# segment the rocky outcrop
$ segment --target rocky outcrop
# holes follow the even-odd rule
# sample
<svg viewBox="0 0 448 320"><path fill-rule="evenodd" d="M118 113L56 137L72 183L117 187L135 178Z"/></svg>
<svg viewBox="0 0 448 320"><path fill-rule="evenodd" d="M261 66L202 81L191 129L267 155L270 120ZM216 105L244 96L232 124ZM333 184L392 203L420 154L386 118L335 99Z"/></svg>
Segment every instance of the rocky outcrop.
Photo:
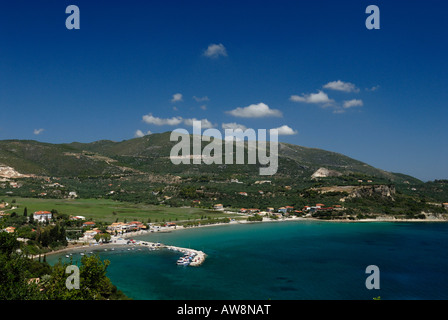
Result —
<svg viewBox="0 0 448 320"><path fill-rule="evenodd" d="M311 175L311 177L312 179L328 177L333 177L340 176L343 174L337 171L333 170L332 170L322 167L315 172Z"/></svg>
<svg viewBox="0 0 448 320"><path fill-rule="evenodd" d="M371 185L369 186L364 186L358 187L352 190L353 191L349 194L348 198L360 198L371 197L373 196L378 195L384 198L391 198L393 201L393 196L395 195L396 191L395 186L391 185Z"/></svg>
<svg viewBox="0 0 448 320"><path fill-rule="evenodd" d="M0 163L0 177L7 178L19 178L30 177L30 175L20 174L22 173L17 172L14 168L7 166L1 165Z"/></svg>

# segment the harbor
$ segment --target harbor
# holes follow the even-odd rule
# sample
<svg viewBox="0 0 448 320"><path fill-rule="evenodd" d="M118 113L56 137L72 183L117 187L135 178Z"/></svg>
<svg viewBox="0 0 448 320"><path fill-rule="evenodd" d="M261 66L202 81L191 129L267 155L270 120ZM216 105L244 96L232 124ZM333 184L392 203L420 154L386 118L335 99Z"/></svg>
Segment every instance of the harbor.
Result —
<svg viewBox="0 0 448 320"><path fill-rule="evenodd" d="M183 256L178 259L177 264L177 265L192 266L200 266L205 260L206 256L204 252L196 250L172 246L165 246L168 250L177 251L178 251L184 254Z"/></svg>
<svg viewBox="0 0 448 320"><path fill-rule="evenodd" d="M134 239L117 238L108 243L92 243L78 247L75 249L71 249L72 253L68 253L64 256L69 259L73 253L78 253L82 256L88 254L92 254L96 251L115 251L115 248L119 247L128 251L136 250L141 250L145 248L151 251L165 249L178 252L182 254L176 262L177 265L184 266L199 266L205 261L206 255L203 251L193 249L167 245L157 242L142 241Z"/></svg>

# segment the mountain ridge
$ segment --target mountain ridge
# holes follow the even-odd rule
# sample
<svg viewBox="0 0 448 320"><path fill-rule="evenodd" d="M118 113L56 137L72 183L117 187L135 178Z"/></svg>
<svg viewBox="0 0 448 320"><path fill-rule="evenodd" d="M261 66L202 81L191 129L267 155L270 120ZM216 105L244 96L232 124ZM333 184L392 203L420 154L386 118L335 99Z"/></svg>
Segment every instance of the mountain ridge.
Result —
<svg viewBox="0 0 448 320"><path fill-rule="evenodd" d="M121 174L126 167L131 171L136 170L146 173L168 174L172 173L177 174L185 173L194 175L198 165L178 165L184 170L176 170L176 166L169 161L170 149L177 143L169 139L170 132L163 132L121 141L101 140L85 143L78 142L55 144L33 140L0 140L0 164L11 167L23 174L29 174L55 176L99 175L110 174ZM368 164L344 155L340 153L279 142L279 170L274 176L288 175L294 178L310 178L318 170L322 168L336 172L342 175L359 173L401 183L407 180L417 183L421 181L416 178L403 174L397 174L376 168ZM218 166L218 170L230 174L234 171L240 173L235 164L225 165ZM217 165L200 165L202 174L214 174ZM251 176L256 174L257 165L249 165L242 165Z"/></svg>

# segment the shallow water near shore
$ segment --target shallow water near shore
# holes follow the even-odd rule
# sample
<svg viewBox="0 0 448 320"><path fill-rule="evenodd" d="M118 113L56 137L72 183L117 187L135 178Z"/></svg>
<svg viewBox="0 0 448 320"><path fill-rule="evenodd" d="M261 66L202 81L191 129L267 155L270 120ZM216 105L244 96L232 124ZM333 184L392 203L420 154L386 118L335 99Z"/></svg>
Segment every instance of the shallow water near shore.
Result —
<svg viewBox="0 0 448 320"><path fill-rule="evenodd" d="M271 299L275 300L304 299L370 299L379 296L383 299L448 299L448 223L408 223L394 222L346 223L311 221L295 221L229 225L181 230L170 233L153 233L138 237L139 239L205 251L207 255L205 263L198 267L177 266L176 261L181 254L166 250L151 251L143 247L130 250L126 247L118 247L113 251L98 251L101 258L111 260L108 275L114 284L128 296L135 299ZM368 290L364 284L368 275L365 271L368 265L377 265L380 270L380 290ZM60 258L67 261L64 254L48 256L47 261L54 263Z"/></svg>

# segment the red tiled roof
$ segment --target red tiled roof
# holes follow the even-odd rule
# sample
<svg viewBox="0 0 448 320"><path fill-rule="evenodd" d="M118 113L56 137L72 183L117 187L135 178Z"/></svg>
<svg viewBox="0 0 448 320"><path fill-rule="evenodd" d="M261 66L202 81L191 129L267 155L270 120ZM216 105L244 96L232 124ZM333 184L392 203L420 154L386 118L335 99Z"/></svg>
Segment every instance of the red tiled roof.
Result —
<svg viewBox="0 0 448 320"><path fill-rule="evenodd" d="M51 212L47 211L46 211L38 211L33 213L36 215L51 214Z"/></svg>

